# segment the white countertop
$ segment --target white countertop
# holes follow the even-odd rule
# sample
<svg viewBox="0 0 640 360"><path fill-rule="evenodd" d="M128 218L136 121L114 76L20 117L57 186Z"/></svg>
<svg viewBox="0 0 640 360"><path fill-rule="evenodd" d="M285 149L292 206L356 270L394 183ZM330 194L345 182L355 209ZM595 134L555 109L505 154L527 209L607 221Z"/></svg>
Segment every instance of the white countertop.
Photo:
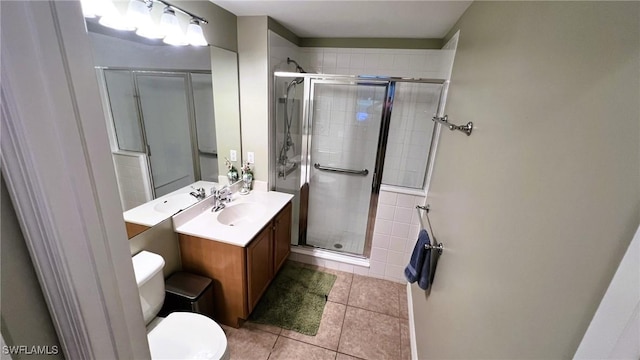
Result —
<svg viewBox="0 0 640 360"><path fill-rule="evenodd" d="M124 220L127 222L151 227L159 223L172 216L176 213L189 207L200 201L188 194L196 188L204 188L206 193L209 194L212 187L217 187L218 183L206 181L197 181L197 182L179 189L129 210L123 213Z"/></svg>
<svg viewBox="0 0 640 360"><path fill-rule="evenodd" d="M194 215L192 218L181 221L174 221L175 231L178 233L226 243L237 246L245 247L274 216L293 198L294 195L272 191L266 192L253 190L247 195L234 194L230 203L227 203L225 209L217 212L212 212L211 201L206 199L202 206L189 209L195 213L196 208L200 208L199 213ZM224 211L242 203L258 203L261 210L258 214L252 217L250 221L242 221L242 223L235 226L224 225L217 219ZM190 216L186 213L179 216Z"/></svg>

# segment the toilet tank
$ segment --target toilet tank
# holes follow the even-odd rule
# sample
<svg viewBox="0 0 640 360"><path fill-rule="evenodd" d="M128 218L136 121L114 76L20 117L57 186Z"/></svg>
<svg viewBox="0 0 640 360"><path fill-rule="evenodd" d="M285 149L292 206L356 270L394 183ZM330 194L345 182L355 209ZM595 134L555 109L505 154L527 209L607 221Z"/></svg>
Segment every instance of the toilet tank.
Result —
<svg viewBox="0 0 640 360"><path fill-rule="evenodd" d="M156 316L160 310L163 304L165 295L164 279L162 270L165 264L164 260L160 255L146 251L141 251L132 258L135 276L138 287L145 324L149 324Z"/></svg>

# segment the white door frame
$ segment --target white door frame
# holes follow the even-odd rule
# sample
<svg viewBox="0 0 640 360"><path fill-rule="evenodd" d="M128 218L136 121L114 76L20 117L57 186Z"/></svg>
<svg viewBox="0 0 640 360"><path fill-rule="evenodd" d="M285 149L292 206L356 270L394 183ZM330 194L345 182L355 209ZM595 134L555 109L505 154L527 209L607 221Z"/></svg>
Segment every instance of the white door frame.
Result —
<svg viewBox="0 0 640 360"><path fill-rule="evenodd" d="M65 356L71 359L105 358L122 359L150 359L144 323L120 206L116 182L88 37L78 1L50 1L0 1L1 29L1 148L2 172L12 200Z"/></svg>
<svg viewBox="0 0 640 360"><path fill-rule="evenodd" d="M640 226L634 236L589 326L575 354L573 359L640 359Z"/></svg>

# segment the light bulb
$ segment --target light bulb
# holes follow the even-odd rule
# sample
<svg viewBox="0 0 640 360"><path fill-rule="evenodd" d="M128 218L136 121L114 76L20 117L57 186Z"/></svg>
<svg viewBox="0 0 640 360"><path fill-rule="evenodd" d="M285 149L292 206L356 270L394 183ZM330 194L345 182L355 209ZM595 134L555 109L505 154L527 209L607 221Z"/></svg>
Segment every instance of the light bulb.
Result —
<svg viewBox="0 0 640 360"><path fill-rule="evenodd" d="M98 6L96 2L96 0L81 0L81 4L83 15L86 18L95 18L97 15L98 10Z"/></svg>
<svg viewBox="0 0 640 360"><path fill-rule="evenodd" d="M160 25L163 32L167 37L177 37L182 35L182 31L179 25L179 23L174 10L167 6L164 10L162 17L161 15Z"/></svg>
<svg viewBox="0 0 640 360"><path fill-rule="evenodd" d="M127 21L129 21L130 25L137 27L141 26L141 25L151 21L150 9L147 5L144 0L130 0L127 11L126 15Z"/></svg>
<svg viewBox="0 0 640 360"><path fill-rule="evenodd" d="M131 26L125 17L120 14L111 0L101 0L104 12L102 16L99 21L100 24L104 26L118 30L123 30L130 31L135 30L135 27Z"/></svg>
<svg viewBox="0 0 640 360"><path fill-rule="evenodd" d="M208 44L203 34L203 31L198 20L194 18L192 18L187 28L187 34L186 36L189 43L194 46L204 46L208 45Z"/></svg>

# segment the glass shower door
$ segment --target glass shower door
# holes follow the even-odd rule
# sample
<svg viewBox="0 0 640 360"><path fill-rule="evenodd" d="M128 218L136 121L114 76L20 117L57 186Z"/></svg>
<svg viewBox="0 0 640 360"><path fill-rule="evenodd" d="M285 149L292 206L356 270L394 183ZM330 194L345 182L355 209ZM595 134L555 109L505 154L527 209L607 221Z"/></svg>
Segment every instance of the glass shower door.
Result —
<svg viewBox="0 0 640 360"><path fill-rule="evenodd" d="M159 197L195 182L194 160L189 116L190 110L187 95L187 80L186 75L153 74L137 74L136 78L140 99L140 103L148 149L155 196Z"/></svg>
<svg viewBox="0 0 640 360"><path fill-rule="evenodd" d="M360 255L364 254L374 181L381 127L387 89L387 83L364 83L340 81L313 80L311 85L310 128L311 137L309 146L308 181L309 186L308 215L306 245Z"/></svg>

